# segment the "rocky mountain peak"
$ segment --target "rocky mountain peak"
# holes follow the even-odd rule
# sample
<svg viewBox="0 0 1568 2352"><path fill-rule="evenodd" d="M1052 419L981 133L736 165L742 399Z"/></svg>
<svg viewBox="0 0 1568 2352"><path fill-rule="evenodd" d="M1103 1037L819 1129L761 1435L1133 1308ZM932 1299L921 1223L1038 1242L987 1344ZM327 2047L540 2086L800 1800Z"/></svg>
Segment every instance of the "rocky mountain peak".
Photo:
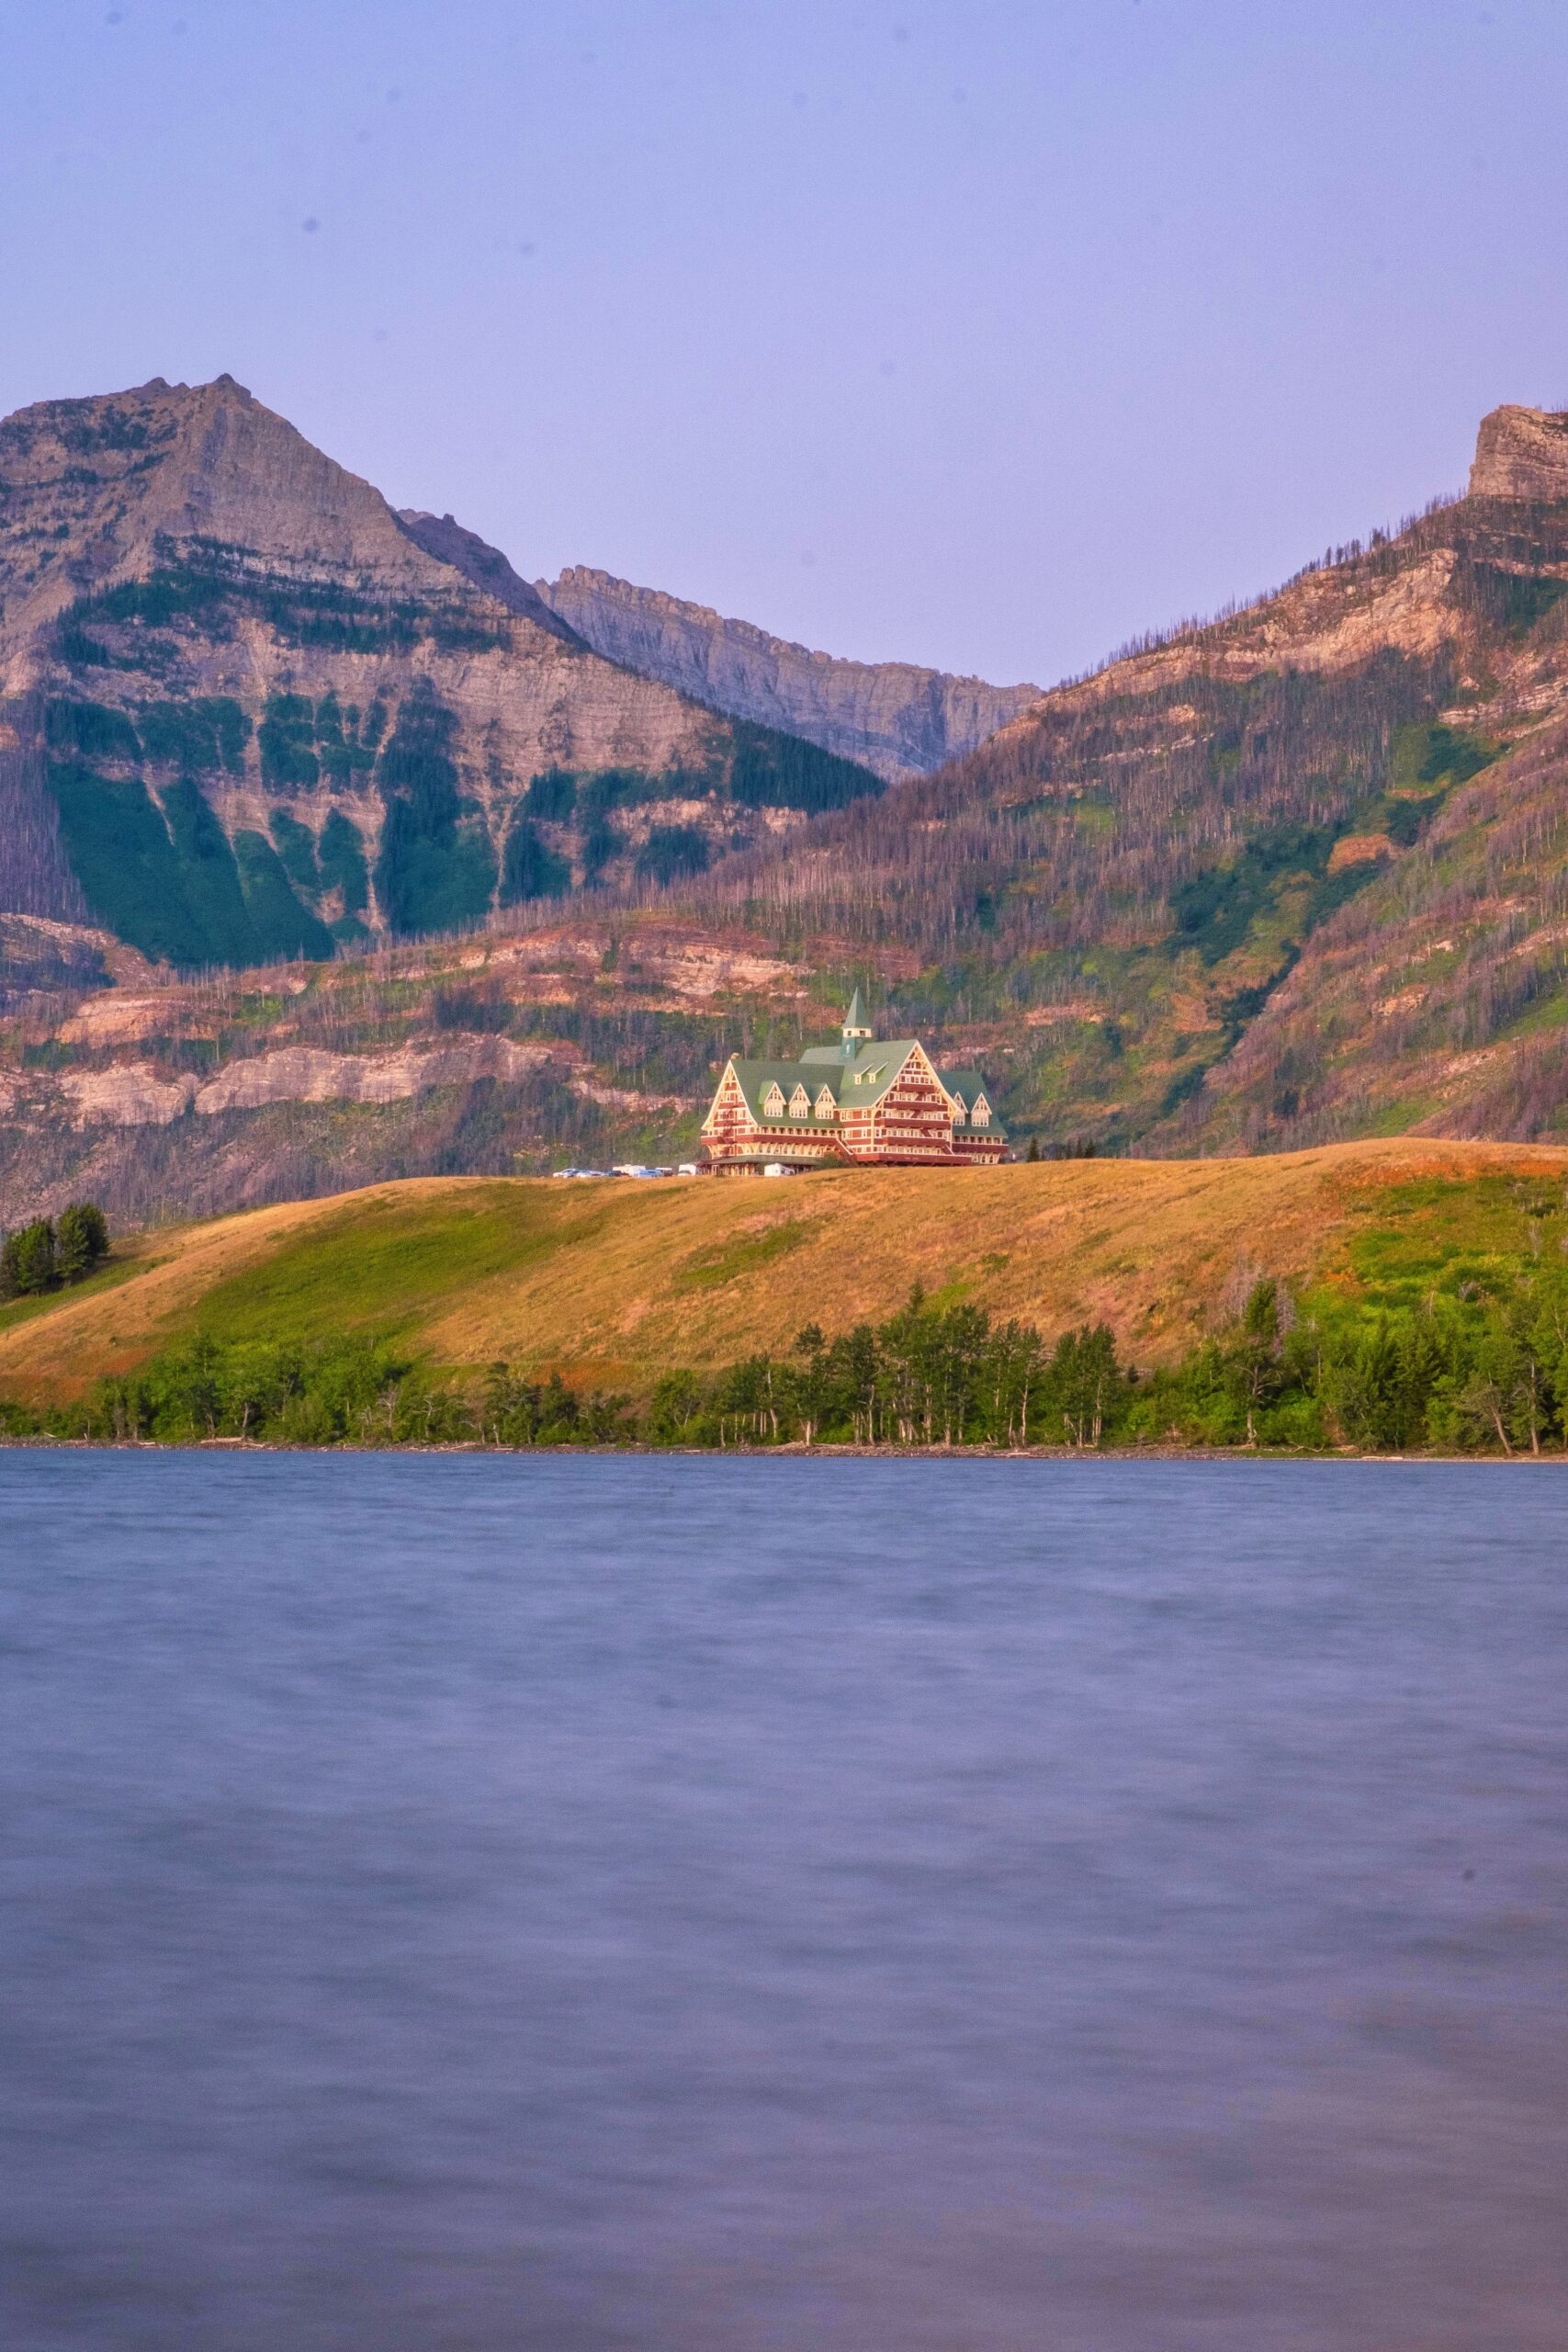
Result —
<svg viewBox="0 0 1568 2352"><path fill-rule="evenodd" d="M1504 405L1491 412L1481 424L1469 484L1470 496L1537 502L1568 501L1568 413L1554 413L1517 405Z"/></svg>
<svg viewBox="0 0 1568 2352"><path fill-rule="evenodd" d="M355 576L392 593L434 587L450 573L410 537L378 491L328 458L227 374L194 388L155 378L140 387L104 396L39 402L0 422L0 479L7 492L6 529L0 549L0 651L25 650L38 629L78 596L117 579L146 575L162 543L200 540L243 549L249 561Z"/></svg>

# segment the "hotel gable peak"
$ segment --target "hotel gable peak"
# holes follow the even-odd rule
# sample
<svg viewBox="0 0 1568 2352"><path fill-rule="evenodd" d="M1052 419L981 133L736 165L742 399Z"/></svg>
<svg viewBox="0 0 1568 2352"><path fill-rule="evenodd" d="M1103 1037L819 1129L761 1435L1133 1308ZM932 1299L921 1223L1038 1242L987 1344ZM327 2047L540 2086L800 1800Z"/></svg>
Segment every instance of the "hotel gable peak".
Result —
<svg viewBox="0 0 1568 2352"><path fill-rule="evenodd" d="M729 1058L703 1126L702 1166L716 1174L759 1173L765 1166L795 1169L838 1165L987 1165L1009 1159L1008 1141L977 1069L939 1069L918 1039L877 1040L864 1019L857 989L842 1027L840 1045L807 1047L794 1062Z"/></svg>

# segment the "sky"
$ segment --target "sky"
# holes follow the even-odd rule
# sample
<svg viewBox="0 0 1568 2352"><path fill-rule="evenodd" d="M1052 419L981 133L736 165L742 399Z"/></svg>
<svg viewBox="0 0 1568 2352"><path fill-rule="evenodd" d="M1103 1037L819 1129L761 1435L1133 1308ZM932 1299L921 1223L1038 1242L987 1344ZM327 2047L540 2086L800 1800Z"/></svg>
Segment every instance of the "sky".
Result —
<svg viewBox="0 0 1568 2352"><path fill-rule="evenodd" d="M1134 634L1269 586L1314 554L1463 486L1479 416L1502 401L1568 407L1568 6L1561 0L0 0L0 413L33 401L229 373L397 503L452 512L534 578L581 562L694 599L832 652L1050 684Z"/></svg>

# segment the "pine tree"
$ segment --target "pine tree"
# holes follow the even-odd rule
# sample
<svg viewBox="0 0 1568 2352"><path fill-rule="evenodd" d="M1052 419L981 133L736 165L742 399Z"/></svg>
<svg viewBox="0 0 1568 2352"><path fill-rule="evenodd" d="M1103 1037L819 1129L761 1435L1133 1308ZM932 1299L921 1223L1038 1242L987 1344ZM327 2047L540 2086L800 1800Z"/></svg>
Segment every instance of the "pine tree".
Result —
<svg viewBox="0 0 1568 2352"><path fill-rule="evenodd" d="M108 1252L107 1225L102 1211L93 1203L72 1204L62 1212L56 1230L56 1268L60 1279L67 1283L79 1281L94 1271Z"/></svg>
<svg viewBox="0 0 1568 2352"><path fill-rule="evenodd" d="M0 1254L0 1297L37 1295L51 1288L57 1277L54 1227L49 1219L39 1219L7 1237Z"/></svg>

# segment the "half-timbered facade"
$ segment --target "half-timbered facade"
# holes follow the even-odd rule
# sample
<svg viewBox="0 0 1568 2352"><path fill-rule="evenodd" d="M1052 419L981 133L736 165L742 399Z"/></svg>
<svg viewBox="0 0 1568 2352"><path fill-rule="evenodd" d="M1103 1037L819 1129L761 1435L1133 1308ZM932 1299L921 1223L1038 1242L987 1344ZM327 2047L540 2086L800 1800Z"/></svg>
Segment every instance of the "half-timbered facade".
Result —
<svg viewBox="0 0 1568 2352"><path fill-rule="evenodd" d="M702 1129L701 1166L714 1173L756 1172L772 1164L798 1170L827 1164L938 1165L994 1164L1010 1157L1007 1138L978 1069L939 1069L918 1039L877 1041L863 1020L857 990L838 1045L807 1048L795 1062L730 1058Z"/></svg>

